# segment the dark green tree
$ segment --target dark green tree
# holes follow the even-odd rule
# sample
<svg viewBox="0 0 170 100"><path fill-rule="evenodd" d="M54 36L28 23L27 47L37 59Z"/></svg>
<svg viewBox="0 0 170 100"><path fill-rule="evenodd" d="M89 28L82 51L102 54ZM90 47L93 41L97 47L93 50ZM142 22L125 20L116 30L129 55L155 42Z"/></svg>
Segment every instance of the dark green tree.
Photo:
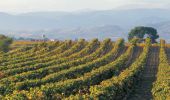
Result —
<svg viewBox="0 0 170 100"><path fill-rule="evenodd" d="M137 38L141 39L142 40L143 39L146 34L147 36L147 37L151 39L152 43L155 43L157 41L155 40L159 38L159 35L157 34L157 30L151 27L138 26L140 27L136 27L129 32L128 36L128 40L131 41L134 37Z"/></svg>
<svg viewBox="0 0 170 100"><path fill-rule="evenodd" d="M0 35L0 51L1 51L5 52L9 50L9 47L13 40L11 39L13 38L10 38L4 35Z"/></svg>

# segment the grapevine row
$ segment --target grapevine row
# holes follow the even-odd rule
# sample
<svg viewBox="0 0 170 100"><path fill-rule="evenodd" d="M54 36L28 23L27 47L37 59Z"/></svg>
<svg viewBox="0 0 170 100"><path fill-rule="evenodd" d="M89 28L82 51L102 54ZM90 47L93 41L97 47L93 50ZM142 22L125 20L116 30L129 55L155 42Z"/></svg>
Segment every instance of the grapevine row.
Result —
<svg viewBox="0 0 170 100"><path fill-rule="evenodd" d="M157 76L157 80L155 81L153 85L152 92L154 100L166 100L170 99L170 65L168 64L168 60L165 50L165 42L164 40L160 40L160 48L161 46L160 50L159 59L160 59L159 64Z"/></svg>
<svg viewBox="0 0 170 100"><path fill-rule="evenodd" d="M72 67L70 65L74 66L74 65L78 64L78 65L85 62L86 64L86 61L91 61L92 59L96 59L97 57L104 56L102 55L108 52L108 48L109 50L111 46L112 48L112 42L109 40L105 40L100 49L99 49L91 55L88 56L84 58L79 60L75 60L74 62L70 63L62 64L59 66L53 66L49 67L44 71L49 71L50 74L52 70L53 71L55 70L53 69L59 69L57 70L63 69L64 65L67 69L68 66ZM44 68L43 67L42 69L38 71L42 72L40 71L45 69ZM49 69L50 67L51 69L51 70ZM31 74L30 74L31 76L33 75ZM31 66L30 68L32 68ZM17 69L16 71L18 71Z"/></svg>
<svg viewBox="0 0 170 100"><path fill-rule="evenodd" d="M54 50L62 44L63 43L55 42L53 43L42 43L37 45L33 47L32 48L29 52L24 52L26 53L21 55L21 56L10 59L7 61L2 63L3 66L7 66L8 64L8 66L14 64L27 61L32 60L34 60L35 59L37 55L42 55L43 54L51 51ZM20 53L22 53L21 51Z"/></svg>
<svg viewBox="0 0 170 100"><path fill-rule="evenodd" d="M56 51L58 55L59 54L70 48L73 44L72 41L67 41L65 42L60 46L53 50L49 52L47 51L46 53L42 54L39 55L36 51L35 53L34 50L38 48L36 47L32 48L34 49L32 52L26 54L26 55L27 56L23 55L24 57L21 56L19 60L18 58L18 62L17 60L12 60L14 63L7 62L10 64L6 66L10 66L15 64L15 66L19 66L16 64L23 65L21 64L26 65L33 61L37 59L38 60L45 58L49 56L49 54L53 53L55 55L57 54L55 53ZM41 52L41 46L38 51L40 50ZM30 56L34 55L33 56L33 57Z"/></svg>
<svg viewBox="0 0 170 100"><path fill-rule="evenodd" d="M124 95L130 94L128 93L132 91L130 90L134 85L137 77L139 76L142 69L146 62L147 56L148 55L150 42L148 41L149 42L148 45L145 46L143 51L142 53L130 67L122 71L119 76L114 76L110 79L102 81L99 85L91 86L90 89L90 93L81 95L83 94L72 95L65 99L72 99L70 100L79 99L89 99L93 100L99 99L106 100L117 100L122 99L126 96Z"/></svg>
<svg viewBox="0 0 170 100"><path fill-rule="evenodd" d="M72 79L66 80L62 82L62 81L55 83L50 83L43 86L40 87L42 88L35 88L30 90L30 92L24 91L17 92L18 96L26 97L30 99L41 98L46 98L46 95L49 99L50 98L52 94L59 93L69 94L74 91L74 90L82 87L83 86L88 86L99 83L101 81L105 79L107 79L107 77L110 77L110 73L112 75L116 73L119 68L125 64L123 63L125 63L132 52L133 51L133 47L130 47L126 52L126 53L122 55L117 59L111 63L91 71L92 72L87 73L81 77L74 79ZM14 98L16 97L15 92L16 94L15 90L10 98ZM44 94L41 96L42 95L37 96L35 95L40 93ZM33 93L37 92L36 93L36 94ZM7 97L8 99L8 96Z"/></svg>
<svg viewBox="0 0 170 100"><path fill-rule="evenodd" d="M72 78L76 78L81 76L85 73L90 72L93 68L93 70L101 66L103 66L113 61L118 56L116 56L119 50L120 52L122 48L120 44L122 44L121 42L123 41L121 41L117 44L115 44L115 46L111 52L106 55L101 57L101 58L95 60L88 63L77 66L72 66L71 68L64 70L61 71L56 73L57 72L55 72L51 74L47 75L41 79L31 80L19 83L16 85L16 88L21 89L24 87L30 88L29 84L31 84L31 87L37 86L48 83L52 82L56 82L62 80L64 80Z"/></svg>
<svg viewBox="0 0 170 100"><path fill-rule="evenodd" d="M76 60L77 61L77 59L74 58L77 58L82 57L87 55L93 52L98 48L99 44L98 40L95 40L90 43L89 44L81 53L81 51L72 55L68 57L59 59L58 61L59 63L66 62L70 60L71 61L71 59L75 59L75 61L74 62L72 62L73 64L71 64L71 62L70 61L69 65L68 64L63 64L50 66L41 68L40 69L27 72L21 73L22 74L17 74L13 76L5 78L1 80L0 81L2 83L8 83L9 81L12 82L20 81L25 79L36 78L41 78L39 77L45 75L43 74L51 73L57 69L54 68L61 68L59 67L60 65L62 69L63 67L64 69L64 65L67 66L72 65L74 64L75 65L76 65L75 62ZM85 60L84 61L85 63Z"/></svg>

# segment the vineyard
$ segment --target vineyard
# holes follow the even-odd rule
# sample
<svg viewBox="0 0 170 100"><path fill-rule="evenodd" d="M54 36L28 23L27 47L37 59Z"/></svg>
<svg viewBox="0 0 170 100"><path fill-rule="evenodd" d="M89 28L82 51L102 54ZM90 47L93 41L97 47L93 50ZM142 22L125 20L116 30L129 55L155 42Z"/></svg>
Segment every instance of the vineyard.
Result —
<svg viewBox="0 0 170 100"><path fill-rule="evenodd" d="M114 42L110 39L106 39L102 41L95 39L88 41L81 39L76 41L68 40L63 41L47 42L41 42L33 43L29 46L27 41L27 45L23 46L19 43L12 44L16 47L5 53L0 51L0 99L3 100L124 100L170 100L170 45L165 43L165 41L163 40L156 44L151 44L151 39L146 39L144 44L135 44L125 43L123 39L119 39Z"/></svg>

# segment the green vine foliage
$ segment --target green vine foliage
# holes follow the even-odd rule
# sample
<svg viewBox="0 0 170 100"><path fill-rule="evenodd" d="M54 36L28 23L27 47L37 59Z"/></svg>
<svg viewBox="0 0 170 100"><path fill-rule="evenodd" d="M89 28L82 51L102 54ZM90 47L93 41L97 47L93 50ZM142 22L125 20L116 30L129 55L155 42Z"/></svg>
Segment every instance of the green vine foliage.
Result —
<svg viewBox="0 0 170 100"><path fill-rule="evenodd" d="M170 100L170 65L168 64L168 60L167 56L165 52L165 42L164 40L160 40L160 48L159 61L160 59L159 64L157 76L157 80L156 80L153 85L152 92L154 99L155 100Z"/></svg>

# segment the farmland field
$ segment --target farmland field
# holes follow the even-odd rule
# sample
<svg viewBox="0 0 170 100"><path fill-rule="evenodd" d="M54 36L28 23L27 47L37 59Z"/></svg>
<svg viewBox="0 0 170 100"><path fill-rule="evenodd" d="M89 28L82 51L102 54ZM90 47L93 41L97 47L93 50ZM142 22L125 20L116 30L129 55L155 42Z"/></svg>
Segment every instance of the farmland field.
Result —
<svg viewBox="0 0 170 100"><path fill-rule="evenodd" d="M18 42L14 43L9 51L5 53L3 52L0 53L0 99L5 100L84 100L97 100L95 99L104 100L123 100L121 99L130 100L170 100L170 45L166 44L164 40L161 40L160 43L155 44L151 44L150 39L146 39L145 43L139 44L135 44L125 43L123 39L119 39L114 42L109 39L106 39L102 41L95 39L88 41L81 39L77 41L67 40L63 41L47 42L22 42L22 44Z"/></svg>

